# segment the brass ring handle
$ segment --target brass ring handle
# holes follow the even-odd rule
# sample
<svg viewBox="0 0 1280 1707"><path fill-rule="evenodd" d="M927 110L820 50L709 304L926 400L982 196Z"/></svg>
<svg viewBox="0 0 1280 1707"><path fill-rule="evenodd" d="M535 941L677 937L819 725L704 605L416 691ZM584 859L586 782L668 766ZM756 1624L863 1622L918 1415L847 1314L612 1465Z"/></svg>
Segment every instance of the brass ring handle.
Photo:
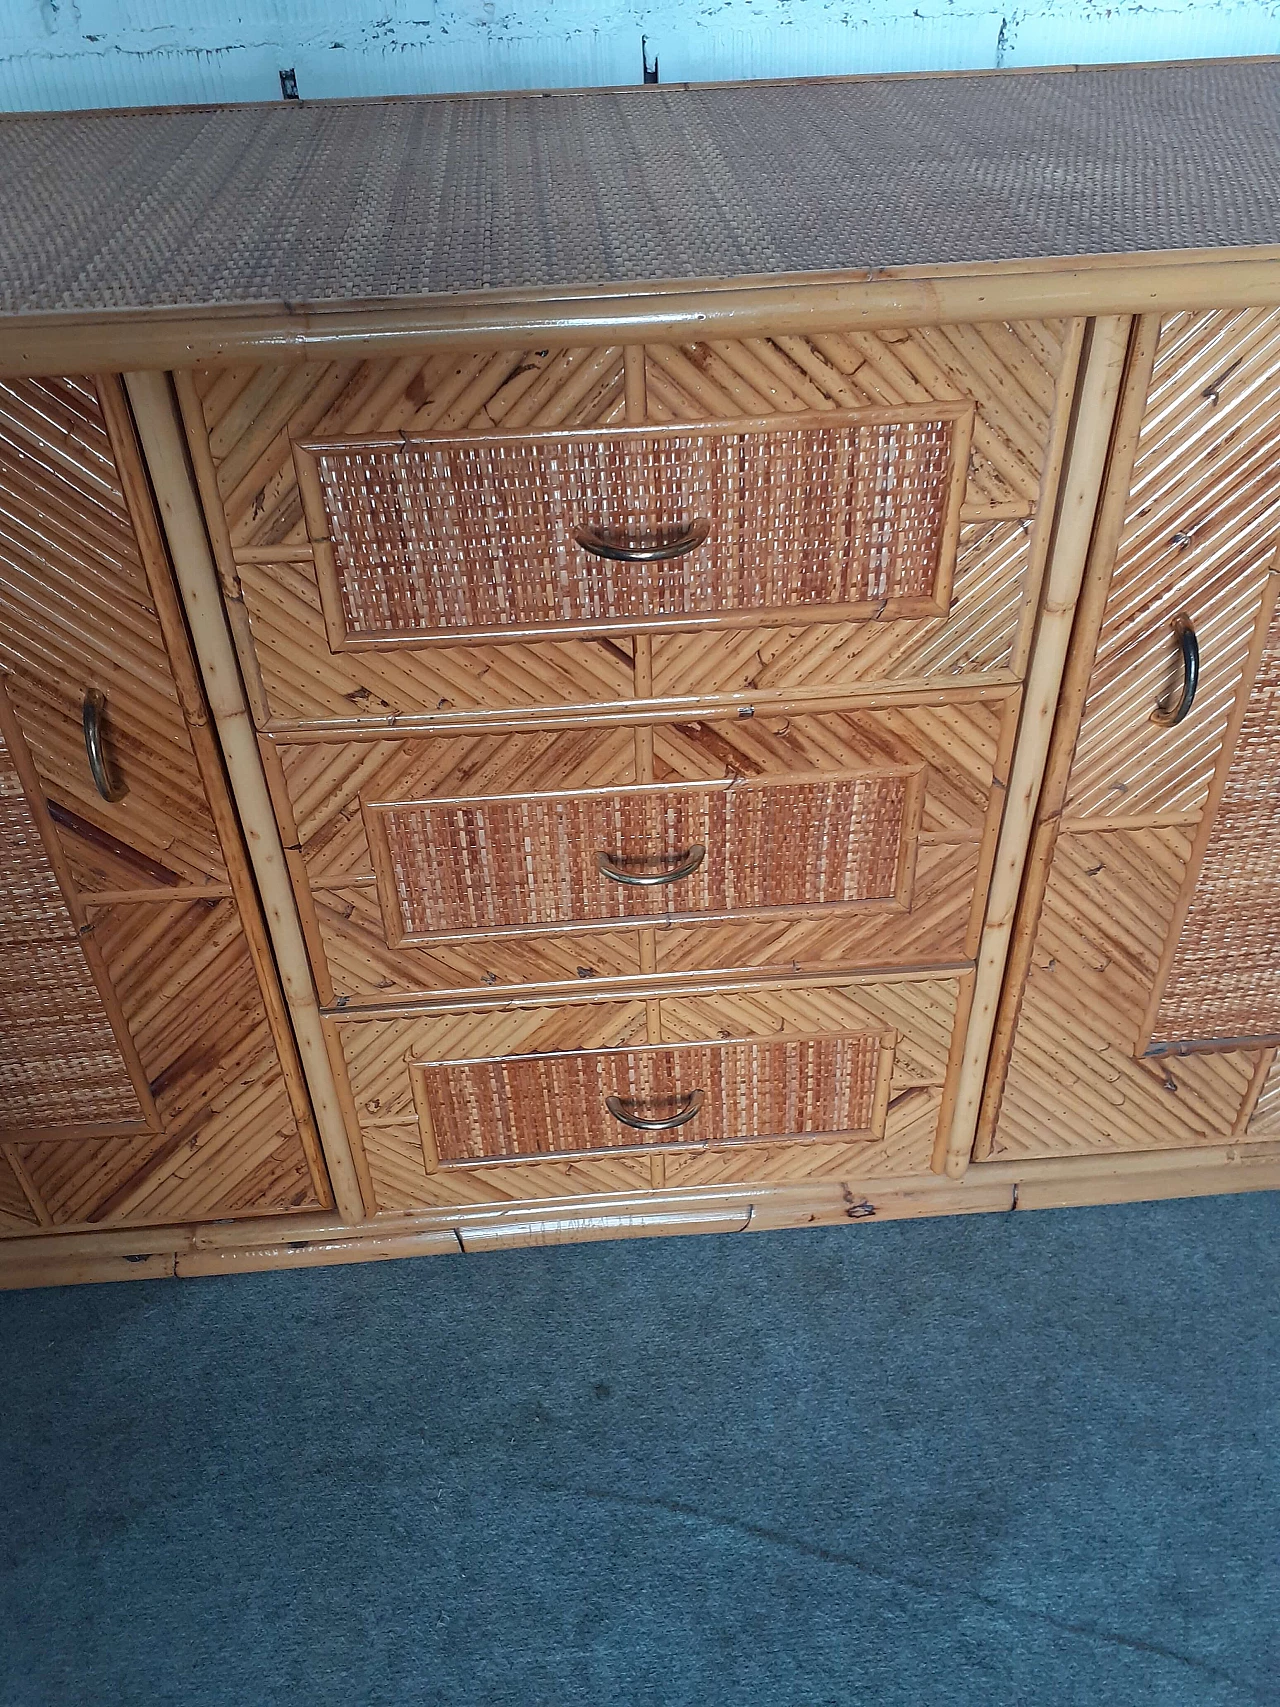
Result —
<svg viewBox="0 0 1280 1707"><path fill-rule="evenodd" d="M127 785L113 779L106 757L103 740L103 721L106 704L105 694L100 689L91 689L85 694L82 716L84 741L89 765L95 787L101 798L108 803L117 803L125 798L129 791Z"/></svg>
<svg viewBox="0 0 1280 1707"><path fill-rule="evenodd" d="M1182 722L1191 711L1196 695L1199 680L1200 656L1197 636L1189 613L1183 612L1173 619L1171 626L1178 642L1182 660L1183 680L1181 693L1175 705L1170 706L1163 702L1158 703L1151 715L1151 721L1162 727L1170 728Z"/></svg>
<svg viewBox="0 0 1280 1707"><path fill-rule="evenodd" d="M698 845L691 848L683 858L681 863L668 871L655 873L632 873L621 871L615 866L606 852L600 852L597 857L598 870L604 876L617 883L629 886L651 887L669 884L690 876L701 864L706 856L706 846Z"/></svg>
<svg viewBox="0 0 1280 1707"><path fill-rule="evenodd" d="M613 1094L606 1097L606 1106L610 1114L627 1126L640 1131L661 1131L674 1129L686 1124L695 1117L701 1106L704 1094L702 1089L696 1089L683 1099L684 1106L675 1115L659 1118L646 1118L626 1113L626 1100Z"/></svg>
<svg viewBox="0 0 1280 1707"><path fill-rule="evenodd" d="M689 554L706 541L712 524L707 519L696 519L678 535L653 537L647 541L631 543L620 533L593 527L585 527L575 534L576 541L583 549L595 556L621 562L642 563L670 560Z"/></svg>

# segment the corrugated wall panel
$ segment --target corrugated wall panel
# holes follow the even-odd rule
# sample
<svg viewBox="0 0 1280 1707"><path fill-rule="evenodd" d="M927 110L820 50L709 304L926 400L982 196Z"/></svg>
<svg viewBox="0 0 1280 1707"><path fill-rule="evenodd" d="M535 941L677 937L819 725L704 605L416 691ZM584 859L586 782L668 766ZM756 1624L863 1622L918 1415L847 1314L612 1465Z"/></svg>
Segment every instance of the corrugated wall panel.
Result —
<svg viewBox="0 0 1280 1707"><path fill-rule="evenodd" d="M1135 0L1109 7L1076 0L1042 0L1024 9L996 9L977 0L863 0L854 13L843 0L737 0L628 4L623 0L535 0L503 5L492 0L277 0L259 10L228 0L13 0L0 10L0 111L276 99L281 68L294 68L303 98L624 84L642 81L642 37L665 82L1118 61L1267 53L1280 50L1280 7L1251 0L1181 0L1156 8Z"/></svg>

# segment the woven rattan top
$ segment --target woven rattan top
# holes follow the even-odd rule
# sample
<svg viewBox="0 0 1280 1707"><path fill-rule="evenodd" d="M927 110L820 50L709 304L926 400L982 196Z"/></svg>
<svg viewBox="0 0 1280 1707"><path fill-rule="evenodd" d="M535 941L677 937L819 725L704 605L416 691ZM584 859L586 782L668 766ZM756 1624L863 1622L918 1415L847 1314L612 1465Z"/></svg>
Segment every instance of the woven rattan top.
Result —
<svg viewBox="0 0 1280 1707"><path fill-rule="evenodd" d="M1280 243L1280 62L1264 60L1030 73L797 82L7 116L1 120L0 314L385 299L408 295L795 273Z"/></svg>

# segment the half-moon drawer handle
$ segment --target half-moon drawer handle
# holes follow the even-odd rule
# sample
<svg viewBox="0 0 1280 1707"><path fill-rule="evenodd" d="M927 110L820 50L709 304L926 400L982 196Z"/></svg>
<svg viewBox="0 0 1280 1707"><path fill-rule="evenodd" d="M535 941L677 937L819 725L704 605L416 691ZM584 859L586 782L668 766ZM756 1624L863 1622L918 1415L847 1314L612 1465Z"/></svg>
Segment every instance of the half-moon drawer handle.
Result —
<svg viewBox="0 0 1280 1707"><path fill-rule="evenodd" d="M606 1096L606 1107L612 1116L627 1126L640 1131L661 1131L674 1129L685 1125L695 1117L701 1107L704 1093L701 1089L696 1089L685 1097L679 1110L674 1115L658 1118L647 1118L627 1112L628 1100L615 1095Z"/></svg>
<svg viewBox="0 0 1280 1707"><path fill-rule="evenodd" d="M82 716L84 741L89 765L95 787L101 798L108 803L118 803L128 794L127 785L113 778L106 757L103 740L103 722L106 704L105 694L100 689L91 689L85 694Z"/></svg>
<svg viewBox="0 0 1280 1707"><path fill-rule="evenodd" d="M638 563L664 561L687 555L704 543L710 532L710 520L697 519L679 533L657 533L630 540L622 532L592 527L582 528L575 536L580 546L592 555L616 561Z"/></svg>
<svg viewBox="0 0 1280 1707"><path fill-rule="evenodd" d="M678 865L666 871L651 873L634 873L619 870L607 852L600 852L597 857L598 869L602 875L617 883L629 886L651 887L669 884L687 877L696 871L706 857L706 847L699 845L691 848Z"/></svg>
<svg viewBox="0 0 1280 1707"><path fill-rule="evenodd" d="M1197 636L1189 614L1184 612L1173 619L1171 626L1177 639L1181 655L1183 679L1181 692L1175 704L1158 703L1151 715L1151 721L1162 727L1170 728L1182 722L1191 711L1197 693L1200 665L1200 656Z"/></svg>

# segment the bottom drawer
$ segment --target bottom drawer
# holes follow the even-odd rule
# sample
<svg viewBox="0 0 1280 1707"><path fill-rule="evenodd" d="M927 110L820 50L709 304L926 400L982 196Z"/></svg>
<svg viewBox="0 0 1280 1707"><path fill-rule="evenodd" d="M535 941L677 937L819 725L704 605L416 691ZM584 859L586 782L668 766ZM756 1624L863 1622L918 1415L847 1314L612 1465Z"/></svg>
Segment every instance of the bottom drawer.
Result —
<svg viewBox="0 0 1280 1707"><path fill-rule="evenodd" d="M448 1204L502 1203L761 1181L779 1184L928 1172L938 1129L947 1120L972 975L902 976L635 1000L382 1018L331 1016L325 1021L355 1140L362 1145L382 1212Z"/></svg>
<svg viewBox="0 0 1280 1707"><path fill-rule="evenodd" d="M881 1136L887 1104L896 1034L882 1031L774 1041L751 1039L525 1055L465 1061L408 1063L427 1167L472 1166L529 1157L566 1158L597 1153L766 1142L789 1138Z"/></svg>

